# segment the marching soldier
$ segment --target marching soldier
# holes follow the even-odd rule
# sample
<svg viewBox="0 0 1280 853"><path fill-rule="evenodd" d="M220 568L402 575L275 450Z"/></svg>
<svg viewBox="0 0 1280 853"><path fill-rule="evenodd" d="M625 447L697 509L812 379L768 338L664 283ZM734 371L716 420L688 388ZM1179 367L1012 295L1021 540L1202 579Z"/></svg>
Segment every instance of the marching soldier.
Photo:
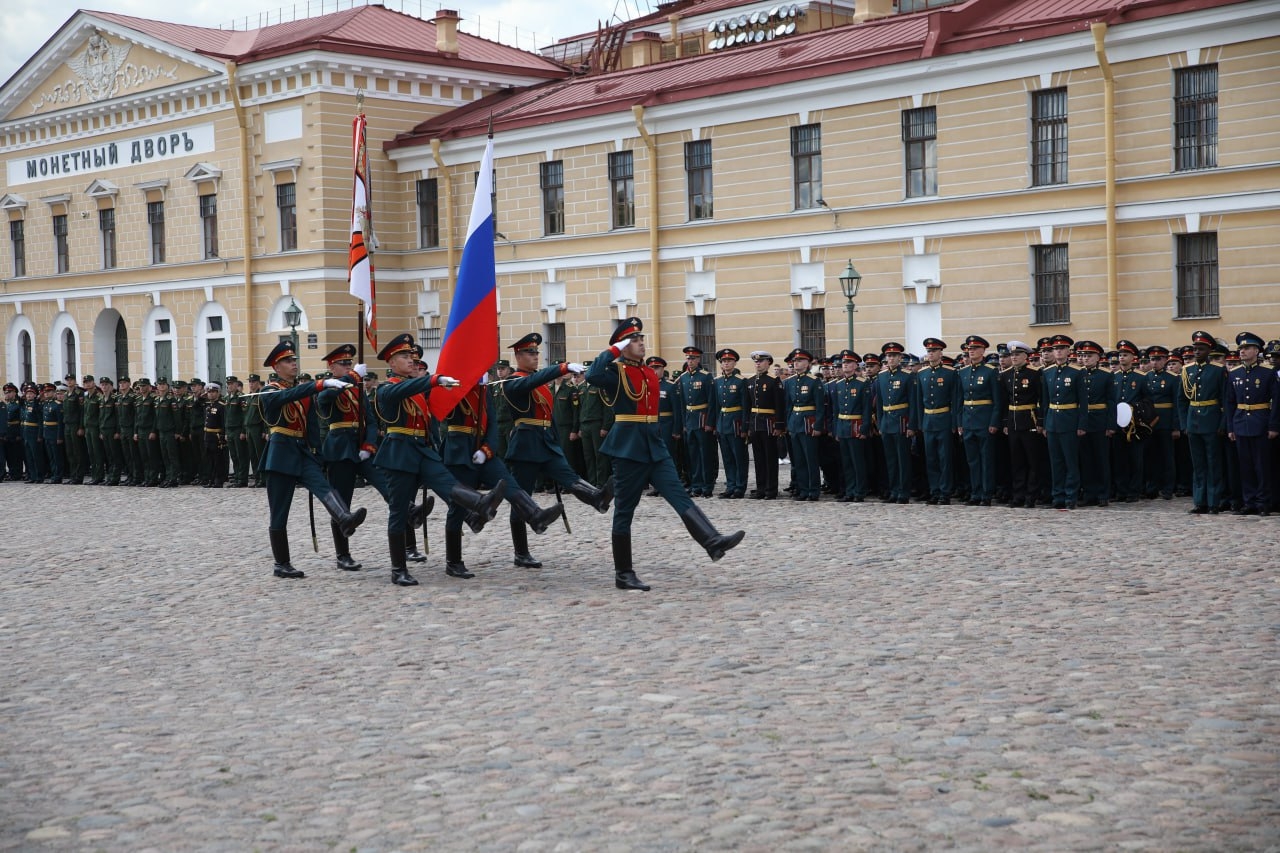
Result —
<svg viewBox="0 0 1280 853"><path fill-rule="evenodd" d="M997 367L986 362L986 353L990 343L979 335L969 335L964 342L967 363L957 370L960 404L957 423L957 431L962 443L969 473L969 497L966 505L991 507L996 485L996 436L1000 429L1001 407L999 373Z"/></svg>
<svg viewBox="0 0 1280 853"><path fill-rule="evenodd" d="M713 494L716 476L713 472L715 451L712 433L714 425L710 413L714 390L713 379L708 371L702 368L701 359L704 353L700 348L690 345L681 350L686 357L685 370L678 379L684 414L683 433L686 451L688 455L691 495L695 497L709 497Z"/></svg>
<svg viewBox="0 0 1280 853"><path fill-rule="evenodd" d="M75 485L83 484L86 471L87 453L83 427L84 421L84 389L77 385L75 374L69 374L64 379L68 388L63 404L63 416L68 482Z"/></svg>
<svg viewBox="0 0 1280 853"><path fill-rule="evenodd" d="M227 444L226 421L227 405L221 398L221 386L215 382L210 382L205 387L206 400L203 407L204 418L203 437L206 457L209 461L210 479L203 487L221 489L227 480L229 457Z"/></svg>
<svg viewBox="0 0 1280 853"><path fill-rule="evenodd" d="M858 376L859 355L847 349L840 353L841 375L828 386L828 398L830 405L830 422L837 445L842 468L843 491L836 499L840 502L864 502L868 489L867 477L866 428L870 424L871 398L867 383Z"/></svg>
<svg viewBox="0 0 1280 853"><path fill-rule="evenodd" d="M1029 366L1029 357L1032 351L1026 343L1016 340L1008 342L1012 366L1000 374L1002 423L1010 447L1010 506L1032 508L1036 505L1044 474L1042 463L1043 453L1039 414L1042 395L1042 383L1037 371Z"/></svg>
<svg viewBox="0 0 1280 853"><path fill-rule="evenodd" d="M657 374L645 364L645 347L641 320L633 317L620 322L611 336L608 348L593 360L587 382L602 389L615 412L615 424L601 449L614 459L618 490L612 525L612 548L615 570L615 587L619 589L648 591L650 587L640 581L633 569L631 530L634 513L646 484L651 483L680 516L692 536L714 561L739 543L746 534L742 531L727 535L720 534L682 487L658 428L659 391Z"/></svg>
<svg viewBox="0 0 1280 853"><path fill-rule="evenodd" d="M1117 430L1112 439L1113 477L1115 496L1118 502L1136 502L1144 492L1144 470L1145 441L1136 439L1133 431ZM1112 372L1113 396L1116 405L1124 403L1132 407L1146 399L1146 374L1137 368L1137 361L1141 353L1136 344L1128 340L1119 340L1116 345L1118 367Z"/></svg>
<svg viewBox="0 0 1280 853"><path fill-rule="evenodd" d="M1087 391L1083 372L1069 362L1074 341L1064 333L1051 338L1053 363L1041 370L1043 397L1041 404L1041 433L1046 436L1049 453L1053 508L1058 509L1075 509L1080 488L1079 451L1080 437L1084 435L1087 418Z"/></svg>
<svg viewBox="0 0 1280 853"><path fill-rule="evenodd" d="M558 377L585 371L579 363L553 364L539 370L541 335L535 332L526 335L512 345L516 370L504 386L506 398L513 411L514 419L505 460L508 468L523 491L532 492L540 475L544 475L599 512L606 513L613 498L614 484L612 476L599 489L579 476L570 466L555 438L550 419L553 405L549 384ZM535 561L529 551L525 523L513 507L510 517L512 540L517 553Z"/></svg>
<svg viewBox="0 0 1280 853"><path fill-rule="evenodd" d="M888 503L908 504L910 500L912 473L910 450L910 440L915 434L915 412L912 406L915 377L901 367L905 349L901 343L889 342L882 345L883 370L877 373L873 387L873 399L878 427L883 445L888 475Z"/></svg>
<svg viewBox="0 0 1280 853"><path fill-rule="evenodd" d="M931 505L949 505L954 482L953 471L953 436L958 423L959 385L954 368L944 364L945 342L933 337L923 340L927 362L916 374L914 404L923 441L928 493L927 503Z"/></svg>
<svg viewBox="0 0 1280 853"><path fill-rule="evenodd" d="M1103 351L1101 345L1092 341L1080 341L1075 348L1081 362L1085 389L1085 402L1084 433L1079 440L1079 461L1083 498L1086 506L1108 506L1111 491L1110 474L1110 438L1116 431L1116 400L1117 388L1109 371L1100 364Z"/></svg>
<svg viewBox="0 0 1280 853"><path fill-rule="evenodd" d="M1194 362L1185 365L1181 373L1181 393L1177 398L1180 428L1187 434L1192 466L1192 514L1218 513L1223 494L1224 473L1219 435L1224 428L1223 406L1227 378L1225 368L1210 362L1209 356L1217 341L1208 332L1196 331L1192 334Z"/></svg>
<svg viewBox="0 0 1280 853"><path fill-rule="evenodd" d="M795 374L783 381L786 404L786 428L790 438L791 466L795 478L796 490L793 500L818 502L821 484L816 436L821 434L824 421L825 390L822 382L808 373L813 359L809 352L797 347L784 360L794 368Z"/></svg>
<svg viewBox="0 0 1280 853"><path fill-rule="evenodd" d="M326 481L319 461L312 451L310 438L316 432L316 420L311 398L323 388L342 388L345 384L336 378L295 385L300 363L290 340L277 343L264 361L264 367L274 369L278 378L269 385L270 392L258 397L270 434L263 469L268 472L269 536L274 562L273 574L278 578L296 579L306 577L303 572L293 567L290 559L287 524L295 489L300 484L316 497L338 523L343 535L349 537L365 518L366 510L362 508L352 511Z"/></svg>
<svg viewBox="0 0 1280 853"><path fill-rule="evenodd" d="M724 348L715 353L715 357L721 368L721 375L714 379L713 412L715 431L724 465L726 480L726 487L719 497L723 499L735 499L744 497L746 493L748 466L747 438L744 427L748 400L747 383L737 369L739 354L734 349Z"/></svg>
<svg viewBox="0 0 1280 853"><path fill-rule="evenodd" d="M746 383L749 406L747 425L754 460L756 488L751 494L751 498L773 500L778 497L778 480L779 466L778 439L785 426L784 413L786 402L781 380L772 373L773 357L763 350L750 353L756 374Z"/></svg>
<svg viewBox="0 0 1280 853"><path fill-rule="evenodd" d="M457 385L457 380L443 375L432 375L423 369L413 337L406 333L393 338L379 353L379 358L388 364L392 373L387 382L380 384L373 401L373 410L385 428L386 436L378 448L374 461L387 475L390 499L387 532L392 569L392 583L398 586L413 586L419 583L407 570L406 529L411 522L412 505L419 488L430 488L452 505L458 504L468 511L467 522L477 534L495 516L505 488L503 481L486 493L480 493L459 483L449 471L431 441L427 397L434 387ZM342 380L331 379L332 387L343 388Z"/></svg>
<svg viewBox="0 0 1280 853"><path fill-rule="evenodd" d="M1275 369L1261 363L1259 356L1263 343L1262 338L1248 331L1235 336L1242 367L1231 372L1227 379L1224 416L1229 440L1236 444L1244 506L1236 512L1241 515L1270 515L1271 498L1269 481L1271 445L1280 434L1280 380Z"/></svg>

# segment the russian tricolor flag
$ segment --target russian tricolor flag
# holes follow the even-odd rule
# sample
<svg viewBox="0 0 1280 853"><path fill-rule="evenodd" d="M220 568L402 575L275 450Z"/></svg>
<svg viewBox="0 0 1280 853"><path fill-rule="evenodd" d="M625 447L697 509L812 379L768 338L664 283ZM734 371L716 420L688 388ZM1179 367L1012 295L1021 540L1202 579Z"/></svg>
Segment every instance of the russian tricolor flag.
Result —
<svg viewBox="0 0 1280 853"><path fill-rule="evenodd" d="M494 227L491 197L493 189L493 139L489 138L480 166L473 204L453 298L436 373L457 378L461 384L451 388L433 388L427 400L432 414L437 420L443 420L462 398L476 385L498 358L498 325L496 305L496 267L494 247Z"/></svg>

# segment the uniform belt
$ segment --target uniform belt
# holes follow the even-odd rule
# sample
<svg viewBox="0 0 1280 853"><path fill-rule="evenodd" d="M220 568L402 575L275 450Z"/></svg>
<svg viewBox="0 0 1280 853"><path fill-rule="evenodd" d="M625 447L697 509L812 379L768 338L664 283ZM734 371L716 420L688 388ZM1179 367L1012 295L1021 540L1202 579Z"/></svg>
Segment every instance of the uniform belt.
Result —
<svg viewBox="0 0 1280 853"><path fill-rule="evenodd" d="M1078 404L1049 404L1049 409L1056 411L1066 411L1078 409Z"/></svg>
<svg viewBox="0 0 1280 853"><path fill-rule="evenodd" d="M386 432L393 434L407 435L414 437L426 437L426 429L419 429L404 427L388 427Z"/></svg>
<svg viewBox="0 0 1280 853"><path fill-rule="evenodd" d="M1103 410L1107 409L1108 404L1104 403L1089 403L1088 406L1088 410L1092 411Z"/></svg>
<svg viewBox="0 0 1280 853"><path fill-rule="evenodd" d="M616 422L633 423L657 423L659 415L625 414L618 414L614 416Z"/></svg>
<svg viewBox="0 0 1280 853"><path fill-rule="evenodd" d="M1021 411L1032 411L1037 408L1036 404L1023 404L1019 405L1008 405L1008 411L1016 412Z"/></svg>
<svg viewBox="0 0 1280 853"><path fill-rule="evenodd" d="M927 408L923 410L926 415L936 415L948 413L951 411L951 407L947 406L948 407L932 408Z"/></svg>
<svg viewBox="0 0 1280 853"><path fill-rule="evenodd" d="M203 432L210 433L216 433L220 434L224 432L224 430L220 428L211 428L205 427Z"/></svg>
<svg viewBox="0 0 1280 853"><path fill-rule="evenodd" d="M842 420L859 421L863 419L863 416L859 414L838 414L838 419Z"/></svg>
<svg viewBox="0 0 1280 853"><path fill-rule="evenodd" d="M887 405L883 407L885 412L891 412L906 409L909 407L909 403L900 403L902 404Z"/></svg>
<svg viewBox="0 0 1280 853"><path fill-rule="evenodd" d="M1194 407L1201 407L1217 405L1219 402L1216 398L1211 400L1199 401L1190 401L1190 405Z"/></svg>
<svg viewBox="0 0 1280 853"><path fill-rule="evenodd" d="M796 406L792 408L792 412L803 412L814 411L816 410L816 406Z"/></svg>
<svg viewBox="0 0 1280 853"><path fill-rule="evenodd" d="M41 425L36 422L27 422L23 421L21 426L28 427L35 427Z"/></svg>
<svg viewBox="0 0 1280 853"><path fill-rule="evenodd" d="M731 413L743 411L741 406L736 406L734 407L726 407L719 410L722 413Z"/></svg>
<svg viewBox="0 0 1280 853"><path fill-rule="evenodd" d="M698 411L707 408L708 404L705 403L701 404L690 405L685 408L690 411Z"/></svg>
<svg viewBox="0 0 1280 853"><path fill-rule="evenodd" d="M477 428L472 426L464 425L449 425L447 431L451 433L464 433L473 435L477 433Z"/></svg>
<svg viewBox="0 0 1280 853"><path fill-rule="evenodd" d="M776 410L769 408L763 408L751 407L751 413L756 414L776 414Z"/></svg>
<svg viewBox="0 0 1280 853"><path fill-rule="evenodd" d="M514 426L528 425L538 427L550 427L552 422L548 419L526 418L517 418L514 422Z"/></svg>
<svg viewBox="0 0 1280 853"><path fill-rule="evenodd" d="M965 400L963 405L969 406L973 406L988 405L993 404L994 401L990 400Z"/></svg>
<svg viewBox="0 0 1280 853"><path fill-rule="evenodd" d="M56 421L44 421L43 424L45 426L58 426L60 422ZM1241 406L1238 408L1245 409L1250 407L1245 406Z"/></svg>
<svg viewBox="0 0 1280 853"><path fill-rule="evenodd" d="M272 426L269 431L272 434L280 434L297 438L304 438L304 432L300 430L295 430L282 427L278 427Z"/></svg>
<svg viewBox="0 0 1280 853"><path fill-rule="evenodd" d="M336 429L357 428L359 427L359 421L335 421L328 426L330 430Z"/></svg>
<svg viewBox="0 0 1280 853"><path fill-rule="evenodd" d="M1156 409L1172 409L1175 405L1172 403L1154 403L1153 406Z"/></svg>
<svg viewBox="0 0 1280 853"><path fill-rule="evenodd" d="M1241 411L1263 411L1271 409L1271 403L1258 403L1256 404L1238 404L1236 408Z"/></svg>
<svg viewBox="0 0 1280 853"><path fill-rule="evenodd" d="M673 418L675 413L671 412L660 412L658 416L660 418ZM616 420L617 415L614 419Z"/></svg>

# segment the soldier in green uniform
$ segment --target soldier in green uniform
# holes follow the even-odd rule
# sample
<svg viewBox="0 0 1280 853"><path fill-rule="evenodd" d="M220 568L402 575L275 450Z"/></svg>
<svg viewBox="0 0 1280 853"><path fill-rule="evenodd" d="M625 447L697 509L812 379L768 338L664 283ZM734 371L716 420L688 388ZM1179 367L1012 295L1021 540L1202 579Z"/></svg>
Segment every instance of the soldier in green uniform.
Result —
<svg viewBox="0 0 1280 853"><path fill-rule="evenodd" d="M611 464L609 458L599 450L612 424L612 408L605 404L598 388L584 385L579 396L578 415L580 443L584 460L585 478L594 485L600 488L611 475ZM585 361L583 366L590 367L590 361Z"/></svg>
<svg viewBox="0 0 1280 853"><path fill-rule="evenodd" d="M786 411L786 427L790 437L790 449L796 488L793 499L799 501L819 501L820 479L816 436L821 434L825 418L826 389L821 381L810 374L809 369L813 359L811 354L803 348L796 348L784 360L793 366L794 374L783 381Z"/></svg>
<svg viewBox="0 0 1280 853"><path fill-rule="evenodd" d="M179 397L170 389L166 378L160 377L157 381L157 391L154 403L155 421L154 429L158 446L162 471L159 488L171 488L180 485L182 475L180 447L177 432L177 428L181 414Z"/></svg>
<svg viewBox="0 0 1280 853"><path fill-rule="evenodd" d="M1139 439L1136 433L1116 428L1111 440L1113 484L1116 502L1137 502L1144 491L1143 463L1145 451L1145 441ZM1145 374L1136 367L1141 350L1131 341L1122 339L1116 343L1117 367L1112 371L1113 395L1115 404L1124 403L1132 407L1146 400L1145 387Z"/></svg>
<svg viewBox="0 0 1280 853"><path fill-rule="evenodd" d="M251 395L244 416L244 430L247 441L249 466L253 477L253 487L265 487L265 477L260 467L266 439L266 428L263 419L258 394L264 388L259 374L249 374L247 378Z"/></svg>
<svg viewBox="0 0 1280 853"><path fill-rule="evenodd" d="M1041 433L1046 436L1050 461L1051 495L1052 504L1055 509L1072 509L1076 508L1080 486L1079 457L1079 440L1084 434L1087 417L1086 399L1087 390L1083 371L1068 362L1074 341L1064 333L1052 337L1050 343L1054 362L1040 371L1043 389L1040 413Z"/></svg>
<svg viewBox="0 0 1280 853"><path fill-rule="evenodd" d="M121 476L126 472L121 448L118 413L118 409L120 398L110 377L102 376L99 380L99 386L102 390L103 396L99 409L98 430L104 448L104 470L105 486L119 486Z"/></svg>
<svg viewBox="0 0 1280 853"><path fill-rule="evenodd" d="M91 485L101 485L105 480L105 452L100 436L99 423L102 394L92 375L86 375L83 386L85 394L83 410L83 425L87 456L86 477Z"/></svg>
<svg viewBox="0 0 1280 853"><path fill-rule="evenodd" d="M210 382L205 387L206 400L202 408L204 420L202 429L205 454L209 468L209 482L203 484L205 488L222 489L228 476L229 460L226 425L227 405L221 398L221 386L215 382Z"/></svg>
<svg viewBox="0 0 1280 853"><path fill-rule="evenodd" d="M1081 341L1076 346L1085 382L1085 418L1084 435L1080 437L1080 462L1082 497L1085 506L1108 506L1111 489L1110 447L1109 438L1116 432L1116 397L1118 390L1111 374L1101 363L1102 346L1094 341Z"/></svg>
<svg viewBox="0 0 1280 853"><path fill-rule="evenodd" d="M189 411L188 432L192 455L192 468L190 472L193 482L202 485L208 484L211 476L204 438L204 418L205 384L201 378L194 378L188 381L192 399Z"/></svg>
<svg viewBox="0 0 1280 853"><path fill-rule="evenodd" d="M226 406L225 421L226 439L232 470L228 477L228 485L241 488L248 486L248 444L245 434L245 417L250 399L244 396L242 383L238 377L233 375L226 377L227 393L223 401Z"/></svg>
<svg viewBox="0 0 1280 853"><path fill-rule="evenodd" d="M966 505L990 507L996 486L996 438L1000 425L1000 388L998 367L986 362L986 353L990 343L978 335L970 335L965 339L966 363L956 372L960 390L960 409L957 420L957 432L961 439L969 472L969 497Z"/></svg>
<svg viewBox="0 0 1280 853"><path fill-rule="evenodd" d="M1180 438L1176 401L1181 389L1179 377L1168 370L1170 351L1162 345L1147 346L1146 353L1150 367L1143 379L1143 394L1154 410L1154 420L1151 426L1151 434L1145 442L1145 457L1143 463L1146 497L1153 498L1158 494L1163 500L1173 500L1176 478L1175 441Z"/></svg>
<svg viewBox="0 0 1280 853"><path fill-rule="evenodd" d="M155 400L154 389L148 378L142 377L133 384L136 398L135 409L135 434L137 446L142 458L142 478L138 485L150 487L158 486L160 479L160 454L155 425Z"/></svg>
<svg viewBox="0 0 1280 853"><path fill-rule="evenodd" d="M685 369L677 379L681 397L684 416L683 430L684 448L687 452L691 495L695 497L710 497L713 493L718 465L713 434L714 426L710 412L714 394L713 377L701 364L703 350L691 345L682 349L686 357Z"/></svg>
<svg viewBox="0 0 1280 853"><path fill-rule="evenodd" d="M86 471L87 454L83 428L84 418L84 389L77 385L74 373L65 377L67 390L63 403L63 417L67 466L67 476L69 484L82 485Z"/></svg>
<svg viewBox="0 0 1280 853"><path fill-rule="evenodd" d="M190 424L195 403L192 390L184 380L179 379L172 384L176 396L175 415L175 436L179 453L179 476L178 485L186 485L192 482L191 473L195 459L190 436Z"/></svg>
<svg viewBox="0 0 1280 853"><path fill-rule="evenodd" d="M722 348L714 355L722 374L714 379L712 418L726 477L726 489L718 496L723 499L740 499L745 496L748 476L747 425L746 410L750 408L747 384L737 367L740 357L737 351L730 348Z"/></svg>
<svg viewBox="0 0 1280 853"><path fill-rule="evenodd" d="M871 412L871 396L868 383L857 375L861 360L857 353L847 349L840 353L840 376L827 386L829 410L828 422L836 442L842 469L843 492L836 497L838 502L863 502L868 492L867 433Z"/></svg>
<svg viewBox="0 0 1280 853"><path fill-rule="evenodd" d="M1181 393L1177 398L1180 427L1188 436L1192 467L1192 514L1218 513L1223 496L1224 477L1220 438L1225 428L1224 409L1227 375L1225 368L1210 362L1208 355L1217 342L1207 331L1194 331L1192 337L1194 361L1184 366L1181 375Z"/></svg>
<svg viewBox="0 0 1280 853"><path fill-rule="evenodd" d="M63 477L63 427L61 402L56 398L56 386L51 383L46 383L41 388L40 415L41 428L40 432L44 455L44 483L61 484Z"/></svg>
<svg viewBox="0 0 1280 853"><path fill-rule="evenodd" d="M571 375L556 382L551 419L560 448L575 473L585 479L586 469L580 433L579 418L580 397L584 389L579 380Z"/></svg>
<svg viewBox="0 0 1280 853"><path fill-rule="evenodd" d="M631 532L633 517L644 487L651 483L679 515L692 537L714 561L739 544L746 534L742 531L722 536L682 487L659 430L658 415L660 401L658 376L645 362L645 347L641 321L637 318L628 318L620 322L610 338L609 347L593 360L588 381L605 392L605 398L615 410L615 423L604 444L603 451L614 459L618 488L612 526L612 547L615 569L615 587L619 589L648 591L650 587L640 581L633 567Z"/></svg>
<svg viewBox="0 0 1280 853"><path fill-rule="evenodd" d="M947 345L938 338L929 337L922 342L926 352L925 364L916 372L914 403L922 436L928 494L926 502L930 505L949 505L954 482L953 435L959 423L958 417L960 385L954 368L943 364L943 354Z"/></svg>
<svg viewBox="0 0 1280 853"><path fill-rule="evenodd" d="M888 503L908 504L910 500L912 469L909 443L915 432L915 410L912 405L915 376L901 367L906 347L897 342L888 342L882 345L881 354L885 368L877 373L872 384L874 410L878 429L880 433L887 467Z"/></svg>
<svg viewBox="0 0 1280 853"><path fill-rule="evenodd" d="M25 482L30 484L43 482L45 463L42 438L41 405L39 398L40 389L34 382L26 382L23 387L23 398L20 407L20 419L26 478Z"/></svg>
<svg viewBox="0 0 1280 853"><path fill-rule="evenodd" d="M119 423L123 479L121 485L131 486L143 483L141 459L141 449L136 439L136 407L137 399L129 376L121 376L117 388L118 397L117 416Z"/></svg>

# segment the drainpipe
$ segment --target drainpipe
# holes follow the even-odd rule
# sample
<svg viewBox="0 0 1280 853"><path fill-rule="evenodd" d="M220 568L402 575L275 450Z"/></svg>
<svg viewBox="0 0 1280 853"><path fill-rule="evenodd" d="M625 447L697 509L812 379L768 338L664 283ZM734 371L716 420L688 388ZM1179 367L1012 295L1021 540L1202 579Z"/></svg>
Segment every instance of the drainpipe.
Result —
<svg viewBox="0 0 1280 853"><path fill-rule="evenodd" d="M227 72L230 92L238 126L242 208L241 217L243 249L244 302L246 315L246 349L251 367L256 353L255 335L256 321L253 309L252 272L252 245L251 188L248 120L239 96L236 74L237 64L229 60L225 65Z"/></svg>
<svg viewBox="0 0 1280 853"><path fill-rule="evenodd" d="M447 277L451 300L456 285L454 260L455 254L451 184L451 175L441 156L441 141L433 138L430 143L432 152L440 177L439 183L444 186L444 229L446 237L447 265Z"/></svg>
<svg viewBox="0 0 1280 853"><path fill-rule="evenodd" d="M1118 281L1117 258L1116 190L1115 101L1114 76L1106 55L1104 41L1108 27L1106 23L1098 22L1091 25L1096 55L1104 83L1105 194L1106 220L1107 303L1108 341L1113 342L1118 339Z"/></svg>
<svg viewBox="0 0 1280 853"><path fill-rule="evenodd" d="M649 164L649 189L648 196L649 218L649 241L651 292L649 311L652 328L650 351L656 354L661 352L661 316L659 311L660 293L659 258L659 188L658 177L657 144L644 125L643 120L645 110L642 105L634 105L632 109L637 127L646 147Z"/></svg>

